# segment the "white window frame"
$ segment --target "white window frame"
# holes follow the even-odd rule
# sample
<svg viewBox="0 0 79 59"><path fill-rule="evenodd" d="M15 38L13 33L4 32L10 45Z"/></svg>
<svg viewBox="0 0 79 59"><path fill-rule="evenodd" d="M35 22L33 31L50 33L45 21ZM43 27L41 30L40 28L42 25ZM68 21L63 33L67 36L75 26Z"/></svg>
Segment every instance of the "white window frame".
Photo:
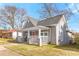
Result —
<svg viewBox="0 0 79 59"><path fill-rule="evenodd" d="M46 36L47 38L48 34L49 33L45 31L45 32L41 32L41 35L43 33L43 35L40 36ZM47 35L44 34L46 33L47 33Z"/></svg>

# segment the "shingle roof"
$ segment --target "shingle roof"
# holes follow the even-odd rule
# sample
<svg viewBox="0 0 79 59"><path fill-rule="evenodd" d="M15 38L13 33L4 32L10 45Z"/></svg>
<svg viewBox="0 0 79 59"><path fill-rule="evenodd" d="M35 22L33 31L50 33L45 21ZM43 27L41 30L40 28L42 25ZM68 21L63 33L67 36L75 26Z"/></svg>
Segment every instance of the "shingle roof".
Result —
<svg viewBox="0 0 79 59"><path fill-rule="evenodd" d="M60 20L63 15L57 15L59 16L50 17L45 19L38 22L38 25L46 26L54 24L57 24Z"/></svg>
<svg viewBox="0 0 79 59"><path fill-rule="evenodd" d="M28 17L28 18L34 26L37 26L38 20L35 19L29 16Z"/></svg>
<svg viewBox="0 0 79 59"><path fill-rule="evenodd" d="M30 20L34 27L35 26L48 26L56 24L59 22L63 15L59 15L57 16L51 17L44 19L40 21L38 21L38 20L33 18L29 16L28 15L28 20ZM25 25L26 25L26 24L25 23Z"/></svg>

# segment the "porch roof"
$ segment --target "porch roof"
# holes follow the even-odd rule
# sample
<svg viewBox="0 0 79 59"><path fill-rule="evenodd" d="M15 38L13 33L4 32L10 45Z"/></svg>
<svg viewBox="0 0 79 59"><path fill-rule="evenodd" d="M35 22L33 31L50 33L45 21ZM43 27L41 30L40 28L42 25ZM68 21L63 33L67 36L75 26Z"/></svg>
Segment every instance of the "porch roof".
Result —
<svg viewBox="0 0 79 59"><path fill-rule="evenodd" d="M37 27L32 27L24 29L23 30L23 31L32 30L40 30L38 29L44 30L48 30L50 28L43 26L35 26Z"/></svg>

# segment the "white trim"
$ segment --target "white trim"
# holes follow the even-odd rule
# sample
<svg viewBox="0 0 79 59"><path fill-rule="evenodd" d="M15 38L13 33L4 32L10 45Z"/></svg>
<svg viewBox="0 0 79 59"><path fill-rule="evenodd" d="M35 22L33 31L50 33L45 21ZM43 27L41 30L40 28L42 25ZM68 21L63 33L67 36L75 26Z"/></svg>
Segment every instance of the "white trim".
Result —
<svg viewBox="0 0 79 59"><path fill-rule="evenodd" d="M24 29L23 30L23 31L32 30L37 30L41 29L42 30L47 29L45 30L49 29L50 29L50 28L43 26L35 26L37 27L32 27Z"/></svg>
<svg viewBox="0 0 79 59"><path fill-rule="evenodd" d="M39 46L42 46L41 34L41 29L39 29Z"/></svg>
<svg viewBox="0 0 79 59"><path fill-rule="evenodd" d="M43 33L43 37L48 37L46 36L48 36L48 31L44 31L46 32L40 32ZM45 33L47 33L47 35L45 36ZM41 34L41 36L42 36L42 35Z"/></svg>

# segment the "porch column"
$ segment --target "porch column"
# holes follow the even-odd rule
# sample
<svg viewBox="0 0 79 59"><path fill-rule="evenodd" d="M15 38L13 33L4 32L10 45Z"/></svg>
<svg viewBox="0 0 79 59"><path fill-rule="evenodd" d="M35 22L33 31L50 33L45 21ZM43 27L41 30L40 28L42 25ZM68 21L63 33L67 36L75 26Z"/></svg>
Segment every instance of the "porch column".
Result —
<svg viewBox="0 0 79 59"><path fill-rule="evenodd" d="M39 46L42 46L42 42L41 35L41 29L39 29Z"/></svg>
<svg viewBox="0 0 79 59"><path fill-rule="evenodd" d="M27 41L29 44L30 32L30 31L28 29Z"/></svg>

